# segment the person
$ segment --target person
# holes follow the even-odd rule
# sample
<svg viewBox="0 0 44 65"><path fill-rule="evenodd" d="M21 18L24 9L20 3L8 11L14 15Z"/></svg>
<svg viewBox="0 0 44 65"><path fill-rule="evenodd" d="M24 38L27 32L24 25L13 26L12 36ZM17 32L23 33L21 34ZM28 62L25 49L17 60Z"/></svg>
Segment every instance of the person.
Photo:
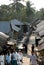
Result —
<svg viewBox="0 0 44 65"><path fill-rule="evenodd" d="M4 56L3 51L0 55L0 65L4 65Z"/></svg>
<svg viewBox="0 0 44 65"><path fill-rule="evenodd" d="M17 53L15 49L14 49L12 54L11 57L11 65L17 65Z"/></svg>
<svg viewBox="0 0 44 65"><path fill-rule="evenodd" d="M23 44L25 54L26 53L27 55L27 45L25 44Z"/></svg>
<svg viewBox="0 0 44 65"><path fill-rule="evenodd" d="M23 55L21 50L19 50L18 53L18 57L17 61L18 65L22 65L23 61L22 62L23 58Z"/></svg>
<svg viewBox="0 0 44 65"><path fill-rule="evenodd" d="M32 49L32 52L34 52L34 44L32 44L32 48L31 46Z"/></svg>
<svg viewBox="0 0 44 65"><path fill-rule="evenodd" d="M32 54L30 57L30 61L31 65L37 65L37 58L35 54L34 53L33 51Z"/></svg>
<svg viewBox="0 0 44 65"><path fill-rule="evenodd" d="M11 56L10 51L8 51L5 58L6 62L6 65L11 65Z"/></svg>

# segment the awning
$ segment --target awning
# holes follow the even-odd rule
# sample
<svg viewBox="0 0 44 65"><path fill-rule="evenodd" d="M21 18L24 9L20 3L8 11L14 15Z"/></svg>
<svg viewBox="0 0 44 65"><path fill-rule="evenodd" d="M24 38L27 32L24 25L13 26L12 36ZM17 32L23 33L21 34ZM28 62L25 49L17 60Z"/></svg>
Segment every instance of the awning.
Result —
<svg viewBox="0 0 44 65"><path fill-rule="evenodd" d="M12 29L18 32L20 31L20 28L16 26L12 23L11 26L12 24Z"/></svg>

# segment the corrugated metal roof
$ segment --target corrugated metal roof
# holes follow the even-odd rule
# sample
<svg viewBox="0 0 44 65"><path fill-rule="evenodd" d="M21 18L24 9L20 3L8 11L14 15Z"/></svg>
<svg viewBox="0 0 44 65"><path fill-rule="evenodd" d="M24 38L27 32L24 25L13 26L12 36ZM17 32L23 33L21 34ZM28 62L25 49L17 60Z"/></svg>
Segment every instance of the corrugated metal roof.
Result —
<svg viewBox="0 0 44 65"><path fill-rule="evenodd" d="M40 26L36 29L36 32L40 32L40 31L44 30L44 25Z"/></svg>
<svg viewBox="0 0 44 65"><path fill-rule="evenodd" d="M11 20L11 24L18 25L23 25L23 23L22 22L15 19L13 20Z"/></svg>
<svg viewBox="0 0 44 65"><path fill-rule="evenodd" d="M39 32L39 35L42 36L44 35L44 30L43 30Z"/></svg>
<svg viewBox="0 0 44 65"><path fill-rule="evenodd" d="M44 25L44 20L40 22L37 26L38 27Z"/></svg>
<svg viewBox="0 0 44 65"><path fill-rule="evenodd" d="M16 26L12 23L11 22L12 29L18 32L20 31L20 28Z"/></svg>
<svg viewBox="0 0 44 65"><path fill-rule="evenodd" d="M0 32L0 37L7 38L8 38L10 37L2 32Z"/></svg>
<svg viewBox="0 0 44 65"><path fill-rule="evenodd" d="M3 45L1 43L5 43L5 40L6 42L8 38L9 40L9 36L1 32L0 31L0 44Z"/></svg>

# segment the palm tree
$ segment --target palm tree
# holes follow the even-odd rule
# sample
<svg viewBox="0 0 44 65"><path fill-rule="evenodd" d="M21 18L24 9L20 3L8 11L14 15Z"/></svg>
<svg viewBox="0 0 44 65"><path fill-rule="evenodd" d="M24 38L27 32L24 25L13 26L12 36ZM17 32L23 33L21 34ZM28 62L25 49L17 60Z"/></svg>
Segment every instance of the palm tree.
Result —
<svg viewBox="0 0 44 65"><path fill-rule="evenodd" d="M27 18L28 22L32 20L33 18L33 16L35 12L34 8L31 7L32 5L29 0L26 4L27 5L26 8L26 13L28 20Z"/></svg>

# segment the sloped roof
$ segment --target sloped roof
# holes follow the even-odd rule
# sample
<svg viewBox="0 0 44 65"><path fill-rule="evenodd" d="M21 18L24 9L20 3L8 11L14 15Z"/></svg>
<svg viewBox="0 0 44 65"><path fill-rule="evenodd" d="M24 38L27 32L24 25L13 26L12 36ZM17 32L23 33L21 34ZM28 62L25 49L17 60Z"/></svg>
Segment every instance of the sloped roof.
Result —
<svg viewBox="0 0 44 65"><path fill-rule="evenodd" d="M44 25L44 20L40 22L37 26L38 27Z"/></svg>
<svg viewBox="0 0 44 65"><path fill-rule="evenodd" d="M8 21L0 21L0 32L7 33L10 31L10 22Z"/></svg>
<svg viewBox="0 0 44 65"><path fill-rule="evenodd" d="M2 45L1 43L3 43L8 40L6 39L10 39L8 38L10 37L2 32L0 32L0 43Z"/></svg>
<svg viewBox="0 0 44 65"><path fill-rule="evenodd" d="M12 29L18 32L20 31L20 28L14 25L14 23L11 23Z"/></svg>
<svg viewBox="0 0 44 65"><path fill-rule="evenodd" d="M43 36L44 34L44 20L42 20L38 25L37 23L37 27L35 31L36 32L38 32L40 36Z"/></svg>
<svg viewBox="0 0 44 65"><path fill-rule="evenodd" d="M43 37L41 37L41 40L37 43L39 43L38 48L39 51L43 49L44 49L44 26L44 20L42 21L38 24L37 25L36 24L37 28L35 32L38 32L40 37L41 36L43 36Z"/></svg>
<svg viewBox="0 0 44 65"><path fill-rule="evenodd" d="M23 25L23 23L22 22L15 19L13 20L11 20L11 24L18 25Z"/></svg>
<svg viewBox="0 0 44 65"><path fill-rule="evenodd" d="M44 25L37 27L36 32L40 32L40 31L44 30Z"/></svg>
<svg viewBox="0 0 44 65"><path fill-rule="evenodd" d="M43 30L39 32L39 35L42 36L44 35L44 30Z"/></svg>
<svg viewBox="0 0 44 65"><path fill-rule="evenodd" d="M0 32L0 37L8 38L10 37L2 32Z"/></svg>

